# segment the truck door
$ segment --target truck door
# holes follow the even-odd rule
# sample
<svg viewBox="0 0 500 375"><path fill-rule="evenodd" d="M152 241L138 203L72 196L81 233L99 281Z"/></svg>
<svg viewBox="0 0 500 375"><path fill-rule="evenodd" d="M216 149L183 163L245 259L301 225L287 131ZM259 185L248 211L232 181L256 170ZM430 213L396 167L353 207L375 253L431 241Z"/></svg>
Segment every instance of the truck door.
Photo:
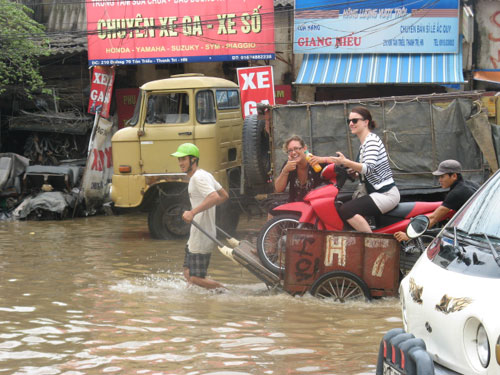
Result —
<svg viewBox="0 0 500 375"><path fill-rule="evenodd" d="M188 92L184 91L178 92L160 92L148 93L147 98L147 106L143 133L140 137L142 168L142 173L146 174L163 173L172 173L179 172L178 162L176 158L169 155L175 151L180 143L193 142L194 136L194 124L192 112L190 108L190 97Z"/></svg>

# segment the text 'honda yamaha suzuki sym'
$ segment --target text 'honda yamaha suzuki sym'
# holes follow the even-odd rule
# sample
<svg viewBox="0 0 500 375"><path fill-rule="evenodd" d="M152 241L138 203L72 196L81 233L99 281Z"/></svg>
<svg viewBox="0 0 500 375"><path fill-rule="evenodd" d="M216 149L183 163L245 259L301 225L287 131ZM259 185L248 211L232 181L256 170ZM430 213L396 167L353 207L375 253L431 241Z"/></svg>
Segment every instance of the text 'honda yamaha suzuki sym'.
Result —
<svg viewBox="0 0 500 375"><path fill-rule="evenodd" d="M274 273L279 274L284 270L285 260L286 230L290 228L307 228L331 231L351 230L350 226L342 221L336 209L342 204L337 198L339 191L349 177L345 168L334 164L330 164L322 170L321 177L329 184L317 188L309 192L301 202L292 202L278 206L271 211L274 217L267 222L260 231L257 242L258 254L263 264ZM391 211L374 219L377 225L371 227L374 233L392 234L401 231L405 231L412 217L419 215L429 215L443 202L403 202ZM401 266L403 273L407 271L425 249L428 243L432 242L433 236L423 236L404 243L401 257ZM405 262L411 265L407 270Z"/></svg>

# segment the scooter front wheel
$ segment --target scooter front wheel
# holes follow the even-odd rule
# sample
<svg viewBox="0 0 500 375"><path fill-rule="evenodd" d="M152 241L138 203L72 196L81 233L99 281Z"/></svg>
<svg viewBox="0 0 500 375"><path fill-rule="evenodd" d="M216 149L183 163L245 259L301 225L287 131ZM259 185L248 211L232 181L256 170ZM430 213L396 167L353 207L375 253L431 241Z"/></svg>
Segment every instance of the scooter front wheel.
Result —
<svg viewBox="0 0 500 375"><path fill-rule="evenodd" d="M257 249L259 257L264 266L272 272L279 275L284 271L285 265L286 234L287 230L293 228L304 227L304 225L299 222L298 216L292 215L279 215L266 222L259 234L257 241ZM306 224L309 229L312 225Z"/></svg>

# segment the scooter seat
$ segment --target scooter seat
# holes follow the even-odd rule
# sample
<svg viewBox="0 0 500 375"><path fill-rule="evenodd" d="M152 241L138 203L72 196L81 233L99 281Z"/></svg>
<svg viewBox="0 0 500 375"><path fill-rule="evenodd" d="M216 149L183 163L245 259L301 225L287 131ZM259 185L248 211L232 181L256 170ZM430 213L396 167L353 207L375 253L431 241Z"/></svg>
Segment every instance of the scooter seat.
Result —
<svg viewBox="0 0 500 375"><path fill-rule="evenodd" d="M418 215L425 214L432 212L442 204L440 200L439 202L406 202L400 203L392 210L381 216L385 216L401 218L406 218L413 217Z"/></svg>
<svg viewBox="0 0 500 375"><path fill-rule="evenodd" d="M384 214L383 216L389 216L393 217L404 218L413 210L415 206L415 202L402 202L404 203L399 203L394 209Z"/></svg>

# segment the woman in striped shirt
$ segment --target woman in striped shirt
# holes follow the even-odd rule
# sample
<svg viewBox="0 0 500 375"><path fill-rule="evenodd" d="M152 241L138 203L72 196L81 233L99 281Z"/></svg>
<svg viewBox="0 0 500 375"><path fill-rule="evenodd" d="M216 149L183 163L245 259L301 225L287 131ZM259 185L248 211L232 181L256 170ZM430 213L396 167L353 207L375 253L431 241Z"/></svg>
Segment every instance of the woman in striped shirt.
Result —
<svg viewBox="0 0 500 375"><path fill-rule="evenodd" d="M387 212L395 208L400 200L399 191L395 184L385 148L380 138L370 131L377 127L369 110L363 107L355 107L350 111L348 123L352 134L356 135L360 141L360 151L356 161L348 160L341 152L337 152L337 157L329 157L327 161L345 166L353 173L360 175L360 181L366 185L368 195L344 203L339 210L339 216L356 230L362 232L373 232L364 216L376 216Z"/></svg>

